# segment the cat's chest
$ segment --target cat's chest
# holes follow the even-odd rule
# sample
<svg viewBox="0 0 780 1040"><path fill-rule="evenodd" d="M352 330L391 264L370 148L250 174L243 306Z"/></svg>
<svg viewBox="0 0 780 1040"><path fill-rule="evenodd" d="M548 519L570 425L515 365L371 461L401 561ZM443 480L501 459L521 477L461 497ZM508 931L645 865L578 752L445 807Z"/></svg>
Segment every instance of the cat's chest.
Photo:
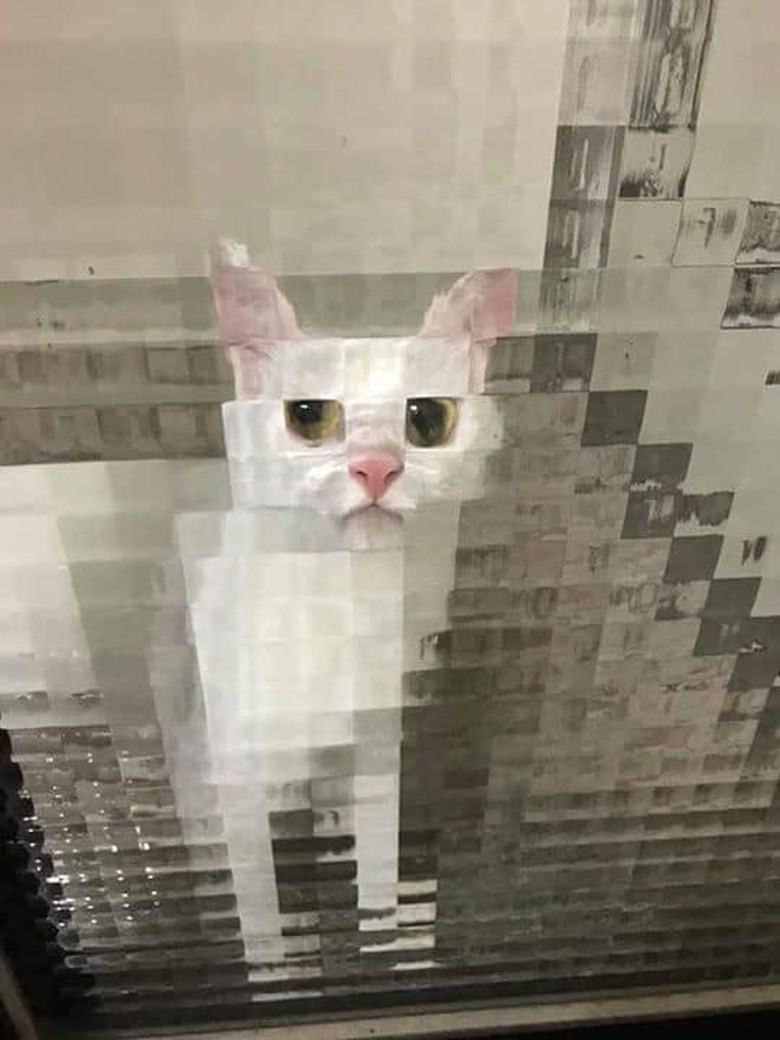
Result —
<svg viewBox="0 0 780 1040"><path fill-rule="evenodd" d="M287 517L233 512L180 525L180 544L183 556L191 628L207 710L212 719L251 720L283 716L349 712L400 706L403 672L425 666L419 650L424 637L446 626L448 593L452 587L458 511L439 509L435 516L406 525L394 545L357 552L334 542L327 546L326 531L306 532ZM289 549L292 531L299 545Z"/></svg>
<svg viewBox="0 0 780 1040"><path fill-rule="evenodd" d="M370 679L392 674L397 681L404 666L403 642L404 628L403 595L404 550L394 549L357 555L346 552L290 554L246 557L238 563L236 577L237 596L231 608L239 634L239 652L244 658L244 684L273 711L353 710L372 700Z"/></svg>

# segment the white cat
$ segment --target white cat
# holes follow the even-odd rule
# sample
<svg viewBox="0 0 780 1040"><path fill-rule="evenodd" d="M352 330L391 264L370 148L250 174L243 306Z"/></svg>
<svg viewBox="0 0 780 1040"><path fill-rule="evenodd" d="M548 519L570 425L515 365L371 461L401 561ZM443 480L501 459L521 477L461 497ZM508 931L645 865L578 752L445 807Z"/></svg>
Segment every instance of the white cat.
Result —
<svg viewBox="0 0 780 1040"><path fill-rule="evenodd" d="M233 365L237 397L222 408L234 508L225 514L181 517L179 537L205 709L210 765L219 794L247 957L259 976L319 975L316 908L280 913L272 841L300 835L301 818L318 844L320 861L346 856L355 862L360 955L412 948L431 958L436 879L415 885L430 894L428 909L399 910L398 847L402 677L405 669L425 667L424 637L447 626L446 597L452 583L460 501L481 495L486 455L500 445L501 425L491 398L482 395L487 348L513 323L515 284L512 272L470 273L432 302L418 334L399 338L347 339L305 335L274 279L251 266L245 246L223 240L214 259L213 284L220 335ZM290 923L313 932L304 939L285 939L281 930ZM346 854L343 840L329 851L328 837L355 840Z"/></svg>

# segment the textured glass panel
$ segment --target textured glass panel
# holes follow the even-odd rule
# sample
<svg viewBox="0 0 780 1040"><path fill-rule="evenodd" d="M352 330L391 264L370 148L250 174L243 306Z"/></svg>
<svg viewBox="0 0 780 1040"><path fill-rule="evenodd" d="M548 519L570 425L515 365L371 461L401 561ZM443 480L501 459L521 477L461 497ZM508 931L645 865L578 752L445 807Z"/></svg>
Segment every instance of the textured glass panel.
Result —
<svg viewBox="0 0 780 1040"><path fill-rule="evenodd" d="M472 997L557 998L780 981L780 491L774 478L780 431L780 198L774 3L698 0L455 0L389 4L195 0L58 4L18 5L3 32L0 302L0 937L28 1001L39 1017L106 1031L399 1007ZM240 239L218 254L209 285L207 252L219 234Z"/></svg>

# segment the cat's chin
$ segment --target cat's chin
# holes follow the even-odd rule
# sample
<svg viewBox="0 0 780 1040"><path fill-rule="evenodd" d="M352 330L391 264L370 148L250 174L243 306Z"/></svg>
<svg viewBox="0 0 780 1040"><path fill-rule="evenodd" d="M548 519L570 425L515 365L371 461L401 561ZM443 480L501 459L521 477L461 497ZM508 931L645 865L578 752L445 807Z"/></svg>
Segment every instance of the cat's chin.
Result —
<svg viewBox="0 0 780 1040"><path fill-rule="evenodd" d="M353 549L380 549L403 545L403 515L376 505L370 505L350 512L341 518L346 530L349 547Z"/></svg>

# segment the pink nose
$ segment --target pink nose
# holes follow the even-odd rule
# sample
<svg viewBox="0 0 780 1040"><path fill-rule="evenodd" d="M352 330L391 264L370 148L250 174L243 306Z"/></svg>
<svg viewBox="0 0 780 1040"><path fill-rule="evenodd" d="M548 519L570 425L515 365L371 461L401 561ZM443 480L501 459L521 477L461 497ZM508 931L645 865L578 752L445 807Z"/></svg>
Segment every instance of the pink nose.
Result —
<svg viewBox="0 0 780 1040"><path fill-rule="evenodd" d="M386 492L390 484L400 473L403 467L402 461L390 453L382 452L373 453L355 457L348 463L348 470L351 476L364 486L370 495L373 502L377 502Z"/></svg>

